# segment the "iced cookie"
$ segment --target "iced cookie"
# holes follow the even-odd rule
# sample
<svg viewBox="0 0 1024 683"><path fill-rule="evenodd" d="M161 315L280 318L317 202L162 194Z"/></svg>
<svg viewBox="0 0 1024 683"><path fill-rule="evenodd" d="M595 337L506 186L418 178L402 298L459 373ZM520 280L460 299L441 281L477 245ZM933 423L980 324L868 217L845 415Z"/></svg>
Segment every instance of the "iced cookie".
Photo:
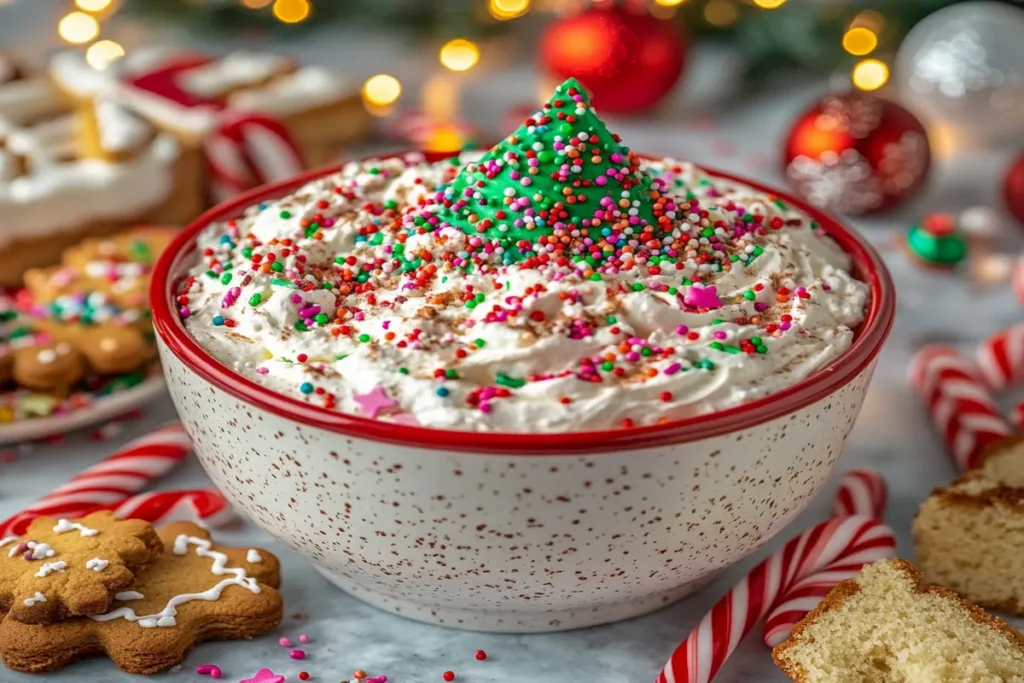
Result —
<svg viewBox="0 0 1024 683"><path fill-rule="evenodd" d="M55 264L64 248L86 238L108 235L137 223L152 222L182 224L194 218L202 209L202 189L188 185L196 171L188 167L180 143L117 101L100 96L78 99L69 96L45 76L0 82L0 253L6 266L0 271L0 286L19 286L26 269Z"/></svg>
<svg viewBox="0 0 1024 683"><path fill-rule="evenodd" d="M45 625L30 625L7 619L0 626L0 658L12 670L35 673L54 671L85 657L105 655L127 673L152 674L178 665L195 644L208 640L254 638L274 628L282 619L283 601L277 589L280 579L278 559L266 550L223 547L212 542L208 533L193 523L178 522L159 529L165 550L156 562L138 573L133 590L120 593L112 612Z"/></svg>
<svg viewBox="0 0 1024 683"><path fill-rule="evenodd" d="M85 364L83 356L75 346L65 341L34 344L14 350L11 356L11 376L18 385L28 389L64 395L85 375Z"/></svg>
<svg viewBox="0 0 1024 683"><path fill-rule="evenodd" d="M4 621L31 624L45 624L76 616L101 614L108 610L119 592L132 587L136 572L159 557L162 549L161 541L150 524L137 520L116 520L110 512L98 512L74 521L45 517L34 520L23 536L0 538L0 611L9 613Z"/></svg>

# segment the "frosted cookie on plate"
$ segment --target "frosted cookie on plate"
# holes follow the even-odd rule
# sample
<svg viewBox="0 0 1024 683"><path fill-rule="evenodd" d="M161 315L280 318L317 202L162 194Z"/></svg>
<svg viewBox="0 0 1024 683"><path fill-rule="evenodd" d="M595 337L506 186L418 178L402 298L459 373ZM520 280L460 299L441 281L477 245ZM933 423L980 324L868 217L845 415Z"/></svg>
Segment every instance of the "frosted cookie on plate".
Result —
<svg viewBox="0 0 1024 683"><path fill-rule="evenodd" d="M983 683L1024 683L1024 636L1014 628L946 589L928 585L917 567L903 559L874 563L850 580L841 583L793 629L790 638L772 651L775 662L792 680L801 683Z"/></svg>
<svg viewBox="0 0 1024 683"><path fill-rule="evenodd" d="M200 53L155 46L135 50L102 72L94 71L79 53L67 52L56 55L51 63L50 72L61 90L73 97L91 97L98 93L111 94L157 127L174 135L192 161L208 157L211 168L217 168L219 153L226 146L240 145L246 147L256 165L267 164L255 177L245 179L246 169L230 167L221 171L252 183L285 179L300 170L333 162L342 146L367 135L371 120L363 105L358 86L332 70L316 66L303 66L283 56L264 52L238 51L219 58ZM212 191L224 191L211 184Z"/></svg>
<svg viewBox="0 0 1024 683"><path fill-rule="evenodd" d="M151 124L113 100L100 98L78 101L68 98L49 78L16 79L0 85L0 257L5 265L0 271L0 286L17 286L28 268L53 265L66 247L89 237L105 236L139 222L185 223L201 211L201 195L189 192L179 143L170 135L158 133Z"/></svg>

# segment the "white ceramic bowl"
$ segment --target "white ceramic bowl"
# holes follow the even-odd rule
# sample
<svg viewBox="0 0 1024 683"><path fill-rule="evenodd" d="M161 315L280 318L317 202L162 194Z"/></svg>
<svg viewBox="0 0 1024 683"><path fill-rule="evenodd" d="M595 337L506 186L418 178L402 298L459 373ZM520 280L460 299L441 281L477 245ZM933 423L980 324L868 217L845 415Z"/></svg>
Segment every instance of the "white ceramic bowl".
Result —
<svg viewBox="0 0 1024 683"><path fill-rule="evenodd" d="M516 632L556 631L611 622L650 612L689 594L773 537L807 505L829 476L858 413L879 352L893 322L895 304L894 286L880 258L863 240L804 202L742 179L734 179L778 196L812 216L855 260L855 273L871 285L870 308L851 348L831 366L783 392L732 410L656 426L602 432L548 435L463 433L402 426L326 410L277 394L235 374L210 356L187 334L177 315L172 292L194 260L196 235L210 223L237 217L247 205L283 196L334 167L255 191L205 214L178 237L157 264L153 278L152 307L161 356L171 395L202 463L217 486L253 521L312 561L318 570L340 588L382 609L414 619L463 629Z"/></svg>

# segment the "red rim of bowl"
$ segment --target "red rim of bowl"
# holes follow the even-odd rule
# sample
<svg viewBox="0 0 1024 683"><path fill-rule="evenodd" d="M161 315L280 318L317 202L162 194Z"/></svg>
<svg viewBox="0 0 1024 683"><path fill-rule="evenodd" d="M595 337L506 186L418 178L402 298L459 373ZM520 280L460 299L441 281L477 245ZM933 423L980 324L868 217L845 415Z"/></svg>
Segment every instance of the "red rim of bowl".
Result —
<svg viewBox="0 0 1024 683"><path fill-rule="evenodd" d="M876 358L892 327L895 313L895 290L891 277L878 253L861 238L824 213L798 199L761 184L701 166L707 173L775 196L809 215L853 258L855 274L869 285L870 298L865 318L850 348L838 359L797 384L753 402L717 412L649 426L598 431L543 434L468 432L407 426L321 408L267 389L227 368L206 351L185 331L172 297L184 274L183 262L194 253L198 233L212 223L239 217L245 208L259 202L282 197L310 181L341 170L342 164L307 172L289 180L256 188L208 211L177 235L155 265L150 294L153 321L157 332L169 351L206 381L252 406L291 420L348 436L420 448L477 453L530 455L614 452L692 442L749 428L787 414L830 395L858 375ZM430 161L452 155L429 155Z"/></svg>

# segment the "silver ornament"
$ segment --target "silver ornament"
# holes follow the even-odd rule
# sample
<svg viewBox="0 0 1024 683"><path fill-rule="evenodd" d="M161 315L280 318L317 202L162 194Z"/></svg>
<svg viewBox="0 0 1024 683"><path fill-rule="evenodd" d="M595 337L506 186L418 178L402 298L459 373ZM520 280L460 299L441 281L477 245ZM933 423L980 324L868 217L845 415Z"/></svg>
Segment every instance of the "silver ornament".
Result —
<svg viewBox="0 0 1024 683"><path fill-rule="evenodd" d="M950 127L965 137L981 142L993 142L1024 130L1024 10L1001 2L979 1L954 5L938 11L924 19L909 32L900 46L895 63L894 82L905 105L923 116L930 124Z"/></svg>

